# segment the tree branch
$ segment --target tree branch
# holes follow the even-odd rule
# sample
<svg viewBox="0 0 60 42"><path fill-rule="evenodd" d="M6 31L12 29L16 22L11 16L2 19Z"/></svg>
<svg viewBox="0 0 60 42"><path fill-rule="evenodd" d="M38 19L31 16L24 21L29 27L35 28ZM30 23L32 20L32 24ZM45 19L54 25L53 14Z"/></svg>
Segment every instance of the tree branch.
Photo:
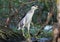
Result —
<svg viewBox="0 0 60 42"><path fill-rule="evenodd" d="M49 12L47 17L47 21L42 25L40 29L37 33L37 34L34 35L37 36L41 33L44 28L49 22L53 14Z"/></svg>

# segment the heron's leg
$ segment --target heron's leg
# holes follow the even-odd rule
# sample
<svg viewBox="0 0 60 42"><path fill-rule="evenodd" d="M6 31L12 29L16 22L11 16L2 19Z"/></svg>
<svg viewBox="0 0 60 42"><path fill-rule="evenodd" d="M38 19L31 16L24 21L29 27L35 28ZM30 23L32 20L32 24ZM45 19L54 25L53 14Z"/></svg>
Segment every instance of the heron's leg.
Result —
<svg viewBox="0 0 60 42"><path fill-rule="evenodd" d="M23 25L22 30L23 36L25 36L24 33L24 27Z"/></svg>
<svg viewBox="0 0 60 42"><path fill-rule="evenodd" d="M29 42L33 42L31 41L30 32L30 22L27 26L28 32L28 36L27 41Z"/></svg>
<svg viewBox="0 0 60 42"><path fill-rule="evenodd" d="M28 31L28 35L30 38L30 22L27 26Z"/></svg>

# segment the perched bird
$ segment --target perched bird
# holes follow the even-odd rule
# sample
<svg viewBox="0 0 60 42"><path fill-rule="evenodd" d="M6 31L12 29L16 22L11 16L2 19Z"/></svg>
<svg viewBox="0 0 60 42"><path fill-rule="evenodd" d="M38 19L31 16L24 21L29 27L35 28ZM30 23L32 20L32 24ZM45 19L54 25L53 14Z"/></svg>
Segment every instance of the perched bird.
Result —
<svg viewBox="0 0 60 42"><path fill-rule="evenodd" d="M18 29L16 30L18 30L22 29L23 35L24 37L24 27L27 27L28 31L28 35L30 35L30 31L29 33L30 28L30 24L32 20L33 15L35 10L39 8L38 7L37 5L33 6L32 6L30 10L29 10L25 16L26 17L21 18L23 19L18 23Z"/></svg>

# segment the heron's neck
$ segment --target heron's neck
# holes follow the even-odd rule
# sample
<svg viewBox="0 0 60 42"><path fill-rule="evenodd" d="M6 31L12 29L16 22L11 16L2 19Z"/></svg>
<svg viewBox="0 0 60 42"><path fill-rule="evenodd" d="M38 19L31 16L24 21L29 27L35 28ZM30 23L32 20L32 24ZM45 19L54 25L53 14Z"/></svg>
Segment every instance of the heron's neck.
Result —
<svg viewBox="0 0 60 42"><path fill-rule="evenodd" d="M35 9L31 9L31 11L30 9L31 13L35 14L34 13Z"/></svg>
<svg viewBox="0 0 60 42"><path fill-rule="evenodd" d="M30 10L34 12L36 10L37 9L32 9Z"/></svg>
<svg viewBox="0 0 60 42"><path fill-rule="evenodd" d="M36 11L32 9L26 14L25 18L26 17L31 19L34 14L34 11Z"/></svg>

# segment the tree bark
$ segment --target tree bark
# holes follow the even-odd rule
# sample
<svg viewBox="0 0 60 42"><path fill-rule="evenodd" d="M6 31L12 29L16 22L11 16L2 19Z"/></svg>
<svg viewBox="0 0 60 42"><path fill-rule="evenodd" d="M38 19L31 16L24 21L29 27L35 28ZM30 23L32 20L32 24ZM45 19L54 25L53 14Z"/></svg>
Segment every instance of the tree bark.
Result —
<svg viewBox="0 0 60 42"><path fill-rule="evenodd" d="M54 25L53 32L53 42L60 42L60 38L59 37L60 33L60 29L57 28L60 28L60 24L59 26L60 22L60 0L55 0L57 1L56 6L57 4L57 20L58 22L56 28ZM54 31L55 31L55 32L54 33Z"/></svg>

